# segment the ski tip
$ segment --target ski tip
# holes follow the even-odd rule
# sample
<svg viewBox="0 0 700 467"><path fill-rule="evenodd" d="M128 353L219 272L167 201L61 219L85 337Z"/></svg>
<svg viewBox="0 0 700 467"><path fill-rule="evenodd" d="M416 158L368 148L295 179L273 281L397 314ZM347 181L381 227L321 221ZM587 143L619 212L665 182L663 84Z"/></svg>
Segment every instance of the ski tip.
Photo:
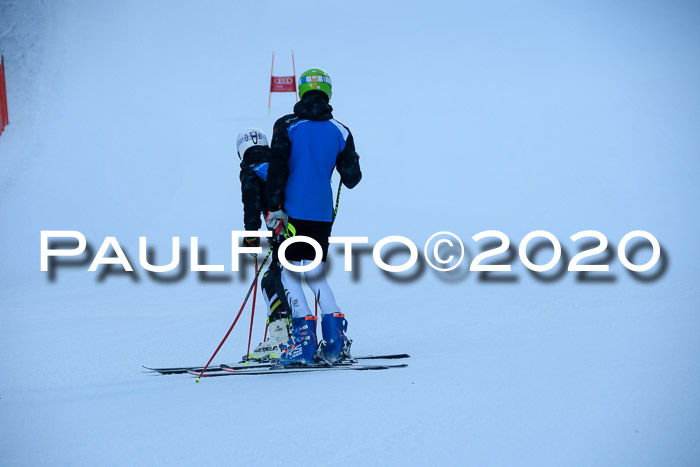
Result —
<svg viewBox="0 0 700 467"><path fill-rule="evenodd" d="M195 380L196 383L200 382L200 378L198 376Z"/></svg>

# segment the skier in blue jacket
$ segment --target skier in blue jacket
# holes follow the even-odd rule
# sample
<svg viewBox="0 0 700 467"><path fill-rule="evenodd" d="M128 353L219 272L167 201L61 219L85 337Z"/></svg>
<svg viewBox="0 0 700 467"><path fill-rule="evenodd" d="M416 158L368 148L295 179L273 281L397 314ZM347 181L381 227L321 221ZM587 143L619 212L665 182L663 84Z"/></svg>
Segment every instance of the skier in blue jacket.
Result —
<svg viewBox="0 0 700 467"><path fill-rule="evenodd" d="M353 137L348 128L333 118L330 102L332 87L330 76L324 70L313 68L301 74L298 85L300 100L294 107L294 113L278 119L274 126L266 189L268 208L267 226L274 230L281 224L286 228L289 223L293 226L296 234L311 237L321 245L324 260L314 270L304 274L304 279L312 290L321 309L323 341L318 345L316 330L316 320L304 296L301 274L282 268L282 280L292 314L291 335L287 345L282 346L281 364L310 363L318 359L333 363L349 356L350 342L346 335L347 322L325 277L325 266L334 215L333 208L333 192L330 182L333 169L337 170L344 186L351 189L359 183L362 176ZM311 263L315 256L314 248L303 241L290 245L285 254L287 261L296 266Z"/></svg>

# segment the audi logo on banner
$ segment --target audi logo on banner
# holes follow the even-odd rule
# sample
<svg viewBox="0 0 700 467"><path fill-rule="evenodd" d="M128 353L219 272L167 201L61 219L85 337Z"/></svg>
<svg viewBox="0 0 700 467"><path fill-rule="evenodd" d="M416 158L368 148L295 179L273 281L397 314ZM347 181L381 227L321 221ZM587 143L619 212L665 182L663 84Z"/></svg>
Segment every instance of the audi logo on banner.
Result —
<svg viewBox="0 0 700 467"><path fill-rule="evenodd" d="M296 92L295 80L295 76L271 76L271 92Z"/></svg>

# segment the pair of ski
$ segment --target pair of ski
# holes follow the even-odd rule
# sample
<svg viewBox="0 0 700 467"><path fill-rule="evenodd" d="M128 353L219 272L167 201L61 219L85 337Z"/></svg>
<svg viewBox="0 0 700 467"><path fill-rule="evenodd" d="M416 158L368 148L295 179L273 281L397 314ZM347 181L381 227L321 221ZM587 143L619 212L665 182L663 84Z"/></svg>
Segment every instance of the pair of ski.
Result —
<svg viewBox="0 0 700 467"><path fill-rule="evenodd" d="M301 366L281 366L270 363L254 363L250 362L241 364L229 365L224 364L207 368L201 377L208 377L238 375L258 375L286 373L296 373L341 370L383 370L395 368L401 368L409 366L405 363L397 364L361 364L356 361L375 360L393 360L409 358L409 354L388 354L386 355L371 355L356 357L351 361L340 362L333 365L320 363ZM190 374L198 377L202 373L203 367L185 367L155 368L143 366L149 370L163 375L176 374Z"/></svg>

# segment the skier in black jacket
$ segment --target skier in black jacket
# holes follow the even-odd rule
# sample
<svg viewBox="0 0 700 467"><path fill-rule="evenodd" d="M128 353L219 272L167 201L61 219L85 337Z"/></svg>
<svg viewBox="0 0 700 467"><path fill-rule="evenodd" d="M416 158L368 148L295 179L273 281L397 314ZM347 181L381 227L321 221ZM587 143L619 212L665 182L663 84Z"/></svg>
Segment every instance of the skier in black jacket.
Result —
<svg viewBox="0 0 700 467"><path fill-rule="evenodd" d="M311 288L322 311L322 323L323 341L317 346L316 321L307 303L303 292L300 274L283 268L282 279L292 314L291 338L288 345L282 347L281 364L308 363L321 359L332 363L349 356L350 340L346 337L347 323L337 304L333 293L325 277L325 263L334 215L333 206L333 191L329 181L334 169L338 171L343 184L351 189L359 183L362 176L353 137L348 128L333 118L330 102L332 87L329 75L321 69L309 69L300 76L298 89L301 100L294 106L294 113L278 119L274 127L266 191L269 214L267 218L268 228L274 229L281 225L293 225L297 235L311 237L320 244L323 254L322 263L312 271L304 273L304 279ZM311 262L316 257L313 247L305 243L294 243L286 251L286 259L296 266Z"/></svg>
<svg viewBox="0 0 700 467"><path fill-rule="evenodd" d="M237 149L241 164L240 176L242 200L244 209L244 225L246 231L258 231L262 225L261 218L267 215L266 180L270 154L267 138L261 130L251 128L240 133L237 139ZM268 317L269 337L255 348L244 360L250 359L260 361L280 358L280 345L289 341L289 310L281 280L281 269L275 252L272 256L271 264L261 279L261 287L268 310ZM244 237L244 246L251 247L260 247L260 237Z"/></svg>

